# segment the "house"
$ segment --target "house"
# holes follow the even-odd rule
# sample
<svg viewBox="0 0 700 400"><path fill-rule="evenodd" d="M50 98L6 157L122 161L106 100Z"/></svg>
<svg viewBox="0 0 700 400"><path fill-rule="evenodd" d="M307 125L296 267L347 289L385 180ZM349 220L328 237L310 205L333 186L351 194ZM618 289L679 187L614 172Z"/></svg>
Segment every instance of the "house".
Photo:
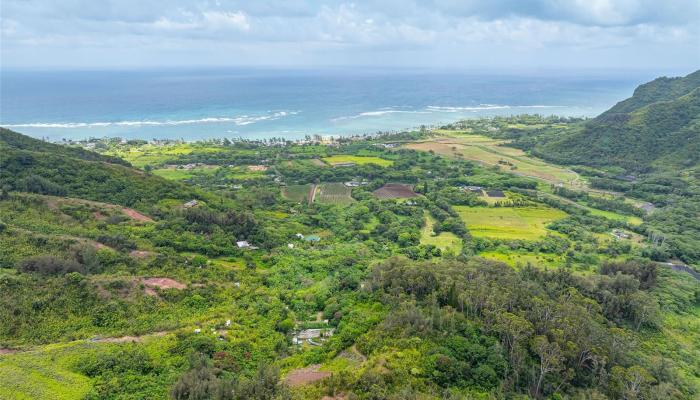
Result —
<svg viewBox="0 0 700 400"><path fill-rule="evenodd" d="M612 234L615 238L619 240L622 239L628 239L632 236L631 235L623 231L618 229L614 229L612 232Z"/></svg>
<svg viewBox="0 0 700 400"><path fill-rule="evenodd" d="M196 200L192 200L183 204L183 205L185 208L189 208L194 207L198 205L198 201Z"/></svg>
<svg viewBox="0 0 700 400"><path fill-rule="evenodd" d="M295 236L300 239L304 239L304 235L300 233L296 233L296 235Z"/></svg>
<svg viewBox="0 0 700 400"><path fill-rule="evenodd" d="M287 246L289 249L293 249L294 248L294 244L290 243L289 242Z"/></svg>
<svg viewBox="0 0 700 400"><path fill-rule="evenodd" d="M237 241L236 243L239 249L240 248L249 248L251 247L249 243L246 241Z"/></svg>

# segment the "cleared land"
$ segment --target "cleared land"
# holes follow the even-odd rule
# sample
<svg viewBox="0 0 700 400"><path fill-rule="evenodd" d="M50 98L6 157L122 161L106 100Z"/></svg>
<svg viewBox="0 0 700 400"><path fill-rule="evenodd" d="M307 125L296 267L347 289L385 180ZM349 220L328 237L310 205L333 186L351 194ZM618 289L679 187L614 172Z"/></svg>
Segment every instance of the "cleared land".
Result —
<svg viewBox="0 0 700 400"><path fill-rule="evenodd" d="M479 162L488 165L498 166L503 170L519 175L540 179L552 183L561 183L571 187L580 188L583 184L575 172L565 168L556 166L526 155L522 150L502 146L507 141L492 139L484 136L460 133L455 131L438 131L445 136L422 142L409 143L404 147L424 151L432 151L437 154L452 158L462 158Z"/></svg>
<svg viewBox="0 0 700 400"><path fill-rule="evenodd" d="M444 252L449 252L455 254L461 253L462 243L461 239L451 232L442 232L438 235L434 235L433 226L434 228L435 220L430 215L426 213L426 224L422 229L420 243L424 245L432 245L438 248Z"/></svg>
<svg viewBox="0 0 700 400"><path fill-rule="evenodd" d="M348 204L354 201L351 196L351 188L347 187L342 183L325 183L318 186L315 198L315 200L321 203L334 204Z"/></svg>
<svg viewBox="0 0 700 400"><path fill-rule="evenodd" d="M289 185L283 189L283 193L284 197L292 201L301 203L308 201L308 197L311 185L307 184L302 185Z"/></svg>
<svg viewBox="0 0 700 400"><path fill-rule="evenodd" d="M332 156L323 158L323 161L333 166L352 163L358 165L371 164L375 164L384 167L392 165L394 161L383 159L378 157L370 156L337 155Z"/></svg>
<svg viewBox="0 0 700 400"><path fill-rule="evenodd" d="M548 231L545 226L553 221L566 217L567 214L559 210L547 207L478 207L456 206L455 209L464 221L473 236L478 237L485 237L501 239L512 239L535 240L545 236Z"/></svg>
<svg viewBox="0 0 700 400"><path fill-rule="evenodd" d="M388 199L397 198L409 198L418 196L418 194L413 191L412 186L413 185L391 183L390 184L386 184L373 192L377 197L382 198Z"/></svg>

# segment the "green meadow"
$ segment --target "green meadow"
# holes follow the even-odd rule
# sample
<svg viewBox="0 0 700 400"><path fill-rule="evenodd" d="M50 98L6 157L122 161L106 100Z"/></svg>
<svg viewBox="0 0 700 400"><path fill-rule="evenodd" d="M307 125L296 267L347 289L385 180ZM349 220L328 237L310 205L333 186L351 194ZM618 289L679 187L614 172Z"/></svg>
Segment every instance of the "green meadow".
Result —
<svg viewBox="0 0 700 400"><path fill-rule="evenodd" d="M549 232L546 226L551 222L566 217L566 212L547 207L478 207L454 206L455 209L473 236L478 237L486 237L500 239L512 239L535 240L544 236Z"/></svg>

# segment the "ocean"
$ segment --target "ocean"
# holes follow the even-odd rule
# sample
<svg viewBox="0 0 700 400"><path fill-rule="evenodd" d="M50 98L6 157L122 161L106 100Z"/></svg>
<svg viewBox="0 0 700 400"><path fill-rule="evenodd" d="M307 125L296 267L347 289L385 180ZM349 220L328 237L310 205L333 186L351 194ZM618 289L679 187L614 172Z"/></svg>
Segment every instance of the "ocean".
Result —
<svg viewBox="0 0 700 400"><path fill-rule="evenodd" d="M276 137L300 139L308 135L346 135L405 129L475 117L532 114L593 117L631 94L636 86L654 77L654 73L604 72L477 72L371 69L330 69L318 70L242 69L177 69L112 71L98 70L73 71L17 70L2 70L0 76L0 125L34 137L52 140L106 137L197 140L222 137L256 139Z"/></svg>

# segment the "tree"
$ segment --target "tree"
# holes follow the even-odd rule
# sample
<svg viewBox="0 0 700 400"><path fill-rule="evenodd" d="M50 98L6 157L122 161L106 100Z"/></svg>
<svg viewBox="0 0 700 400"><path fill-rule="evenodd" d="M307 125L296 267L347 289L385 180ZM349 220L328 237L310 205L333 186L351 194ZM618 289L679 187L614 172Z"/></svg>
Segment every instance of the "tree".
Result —
<svg viewBox="0 0 700 400"><path fill-rule="evenodd" d="M561 370L563 358L559 345L555 342L553 343L548 340L546 336L539 335L532 339L530 346L532 351L539 357L540 361L538 376L533 395L539 398L543 382L547 374Z"/></svg>

